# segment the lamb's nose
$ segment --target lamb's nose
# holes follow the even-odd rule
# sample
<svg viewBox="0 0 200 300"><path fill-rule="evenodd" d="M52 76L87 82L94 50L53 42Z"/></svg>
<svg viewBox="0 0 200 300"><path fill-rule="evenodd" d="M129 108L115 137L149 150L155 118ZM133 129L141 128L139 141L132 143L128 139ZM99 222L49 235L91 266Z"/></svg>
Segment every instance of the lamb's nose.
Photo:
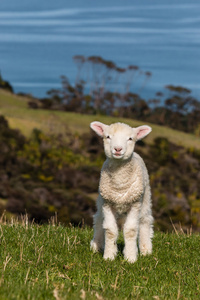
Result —
<svg viewBox="0 0 200 300"><path fill-rule="evenodd" d="M116 147L114 148L116 152L120 152L122 149L123 148Z"/></svg>

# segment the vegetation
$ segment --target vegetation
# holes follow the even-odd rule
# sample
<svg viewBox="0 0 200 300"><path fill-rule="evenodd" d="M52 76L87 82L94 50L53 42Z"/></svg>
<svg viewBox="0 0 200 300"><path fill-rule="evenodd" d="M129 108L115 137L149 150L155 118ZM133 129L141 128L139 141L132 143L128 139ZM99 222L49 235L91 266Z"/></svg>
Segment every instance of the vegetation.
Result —
<svg viewBox="0 0 200 300"><path fill-rule="evenodd" d="M100 114L112 116L129 118L157 124L170 127L181 131L193 133L200 137L200 102L192 96L189 89L180 86L166 85L166 92L157 92L153 99L145 100L140 97L141 90L142 90L151 76L149 71L144 72L139 67L132 65L125 68L121 68L111 61L107 61L100 57L96 56L86 57L79 55L74 57L74 60L77 65L77 78L74 86L71 85L68 79L64 76L61 77L62 83L61 89L48 91L49 97L42 100L40 104L33 101L29 101L29 106L33 108L41 107L45 109L71 111L76 112L90 114ZM135 89L131 86L136 83L141 86L137 93L131 92Z"/></svg>
<svg viewBox="0 0 200 300"><path fill-rule="evenodd" d="M1 75L1 72L0 74L0 88L4 89L8 91L13 92L13 89L9 82L4 80Z"/></svg>
<svg viewBox="0 0 200 300"><path fill-rule="evenodd" d="M0 120L1 158L1 169L0 174L1 178L0 189L1 205L1 210L6 208L9 212L21 214L27 211L31 219L39 221L47 221L56 210L59 214L59 220L67 223L71 222L77 225L85 218L88 224L92 225L92 215L95 206L94 201L86 194L96 192L98 187L98 180L96 180L99 172L98 161L94 161L91 153L91 160L89 154L84 154L85 149L81 146L82 140L68 134L68 140L64 141L61 136L48 136L36 129L33 131L32 136L28 140L17 131L10 129L5 119L1 116ZM89 141L85 139L85 144Z"/></svg>
<svg viewBox="0 0 200 300"><path fill-rule="evenodd" d="M30 137L33 129L36 128L41 130L46 134L61 134L65 136L67 131L71 131L72 133L81 134L89 133L89 123L96 120L109 124L113 123L117 121L126 123L134 127L144 124L142 121L136 120L99 115L89 115L70 112L66 112L54 110L35 109L31 109L27 107L30 98L9 93L7 91L0 89L0 114L6 117L9 123L9 126L14 129L19 129L25 136ZM170 142L189 148L200 149L200 141L199 137L193 134L189 134L163 126L152 124L145 122L145 123L150 125L153 129L151 135L144 141L150 143L156 138L161 136L167 138Z"/></svg>
<svg viewBox="0 0 200 300"><path fill-rule="evenodd" d="M1 116L0 121L0 137L1 141L0 156L0 212L6 210L11 213L20 215L27 212L30 219L39 222L46 222L57 211L59 221L65 224L71 223L77 225L83 222L92 226L92 216L95 210L95 201L97 194L100 170L104 160L102 140L92 133L78 134L66 130L65 136L53 134L46 134L40 130L34 129L30 137L26 138L18 131L9 128L7 121ZM155 222L156 229L171 230L170 217L177 227L181 221L183 229L189 226L193 226L193 230L199 230L200 220L199 216L200 208L200 187L197 181L199 174L200 151L192 148L188 149L172 144L166 138L156 138L150 145L143 141L137 144L136 151L142 155L147 165L150 174Z"/></svg>
<svg viewBox="0 0 200 300"><path fill-rule="evenodd" d="M192 232L198 232L200 227L200 177L199 102L191 97L190 91L181 87L168 86L169 97L160 104L163 94L159 93L148 103L135 94L130 93L131 80L138 76L143 76L145 82L152 75L148 72L143 72L133 65L123 69L98 57L85 58L77 55L74 59L77 64L78 72L75 87L71 86L66 78L62 77L63 83L61 91L51 91L48 99L43 101L13 94L11 86L0 77L0 212L2 216L0 220L0 299L111 299L200 299L199 282L199 235ZM88 247L92 236L92 229L86 226L92 224L92 216L95 210L95 200L97 193L100 168L104 159L102 141L89 131L89 123L95 119L109 124L117 120L114 116L118 116L117 121L122 121L136 127L147 121L186 131L195 134L189 134L154 124L152 133L146 140L137 144L136 151L145 159L150 175L156 232L153 241L153 255L145 257L140 256L136 264L130 264L125 261L122 254L124 243L121 233L118 240L119 253L115 261L104 261L101 253L93 254ZM105 82L118 82L119 78L124 82L124 89L120 91L114 90L109 91ZM82 77L88 64L93 73L94 79L85 84ZM89 93L85 93L84 86L90 86ZM133 119L121 119L122 115Z"/></svg>
<svg viewBox="0 0 200 300"><path fill-rule="evenodd" d="M50 224L42 225L29 224L25 215L20 222L13 221L7 225L1 218L0 233L1 242L0 253L0 296L1 300L22 299L54 299L58 300L71 299L187 299L199 299L200 295L199 286L199 266L200 262L199 249L199 235L178 233L168 234L157 232L153 240L153 254L145 257L139 256L138 261L132 265L125 261L122 254L123 240L121 234L118 240L119 253L115 261L104 261L101 253L93 254L88 247L92 236L92 230L88 228L64 227L56 224L55 219L51 219Z"/></svg>
<svg viewBox="0 0 200 300"><path fill-rule="evenodd" d="M89 123L95 119L109 124L116 121L116 118L103 115L88 115L75 112L65 112L57 110L31 109L26 105L30 102L30 98L23 96L18 96L1 89L0 94L0 113L5 116L0 118L0 137L2 145L0 152L1 156L0 163L1 168L0 175L0 211L2 212L6 209L7 215L28 213L30 220L44 223L57 211L59 221L66 225L70 223L77 225L84 222L88 225L92 225L92 216L95 210L95 201L97 194L100 169L104 159L102 141L89 132ZM172 229L172 222L177 229L180 223L184 231L191 225L194 231L199 231L200 225L200 188L198 184L200 164L200 139L193 134L188 134L162 126L149 124L153 129L152 133L145 141L137 144L136 150L144 159L149 170L152 190L153 206L153 212L155 220L155 228L165 231ZM181 107L181 101L176 99L176 106L169 101L167 105L172 105L174 112L182 110L182 114L186 116L188 102ZM189 91L180 87L167 86L169 91L188 95ZM134 127L144 123L136 120L117 118L117 120L127 123ZM117 67L107 62L102 62L93 58L90 59L90 64L99 64L105 64L111 69ZM34 99L34 108L42 107L41 101ZM105 81L97 79L98 84ZM132 69L127 68L124 74ZM17 127L20 131L12 130ZM81 79L79 74L77 82ZM191 113L191 108L187 111ZM136 72L136 68L132 68Z"/></svg>

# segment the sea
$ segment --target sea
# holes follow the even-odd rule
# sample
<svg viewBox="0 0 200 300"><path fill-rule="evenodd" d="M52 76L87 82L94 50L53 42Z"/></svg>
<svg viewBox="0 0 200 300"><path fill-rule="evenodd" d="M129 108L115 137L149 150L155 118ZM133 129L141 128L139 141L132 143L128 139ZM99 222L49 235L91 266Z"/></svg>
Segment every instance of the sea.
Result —
<svg viewBox="0 0 200 300"><path fill-rule="evenodd" d="M200 0L194 0L122 0L30 0L0 0L0 71L3 79L8 80L16 93L26 93L41 98L46 96L47 91L61 87L61 75L66 76L73 85L76 81L78 69L73 59L77 54L85 57L94 56L101 56L104 60L113 61L119 68L126 68L131 65L138 66L142 72L152 72L144 86L140 80L134 77L130 87L132 92L141 92L143 97L149 99L154 97L157 92L165 92L167 85L181 86L190 89L195 97L200 98ZM118 79L118 85L125 84Z"/></svg>

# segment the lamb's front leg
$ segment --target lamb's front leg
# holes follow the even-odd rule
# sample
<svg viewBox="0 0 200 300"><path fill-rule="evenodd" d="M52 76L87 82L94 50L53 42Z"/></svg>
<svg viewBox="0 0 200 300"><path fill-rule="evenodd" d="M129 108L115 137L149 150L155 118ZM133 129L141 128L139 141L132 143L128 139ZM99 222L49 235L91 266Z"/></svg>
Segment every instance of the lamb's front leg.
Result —
<svg viewBox="0 0 200 300"><path fill-rule="evenodd" d="M125 220L123 232L124 234L125 247L123 253L124 251L124 256L127 261L131 263L134 263L137 259L138 250L137 243L138 234L139 222L139 217L141 204L139 203L135 203L134 206L132 206L131 210L128 212L126 220Z"/></svg>
<svg viewBox="0 0 200 300"><path fill-rule="evenodd" d="M103 208L103 213L104 217L103 226L105 233L105 242L104 255L104 259L108 259L113 260L115 257L117 253L117 245L118 229L116 219L114 214L112 210L109 205L104 205Z"/></svg>

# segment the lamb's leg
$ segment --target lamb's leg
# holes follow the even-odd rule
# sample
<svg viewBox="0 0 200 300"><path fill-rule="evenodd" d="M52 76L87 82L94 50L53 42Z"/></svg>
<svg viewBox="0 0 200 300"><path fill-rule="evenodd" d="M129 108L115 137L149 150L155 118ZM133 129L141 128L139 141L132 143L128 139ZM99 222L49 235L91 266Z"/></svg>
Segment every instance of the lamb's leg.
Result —
<svg viewBox="0 0 200 300"><path fill-rule="evenodd" d="M152 252L152 247L153 227L153 220L151 208L151 195L150 188L148 185L145 190L142 207L141 208L140 222L139 233L139 243L140 253L143 255L151 254Z"/></svg>
<svg viewBox="0 0 200 300"><path fill-rule="evenodd" d="M102 210L103 200L99 194L97 201L97 212L94 216L94 235L92 240L90 244L92 250L95 252L102 250L103 250L104 244L104 237L103 220L103 215Z"/></svg>
<svg viewBox="0 0 200 300"><path fill-rule="evenodd" d="M125 221L123 231L124 235L125 247L123 252L125 258L128 262L133 263L137 260L138 249L137 244L138 230L139 226L139 222L140 206L141 206L140 203L136 203L131 209L128 213L127 217Z"/></svg>
<svg viewBox="0 0 200 300"><path fill-rule="evenodd" d="M112 210L108 205L104 205L103 208L103 214L104 218L103 227L105 231L105 242L104 255L104 259L108 259L113 260L115 257L117 253L117 244L118 230L117 223L115 217L115 216Z"/></svg>

